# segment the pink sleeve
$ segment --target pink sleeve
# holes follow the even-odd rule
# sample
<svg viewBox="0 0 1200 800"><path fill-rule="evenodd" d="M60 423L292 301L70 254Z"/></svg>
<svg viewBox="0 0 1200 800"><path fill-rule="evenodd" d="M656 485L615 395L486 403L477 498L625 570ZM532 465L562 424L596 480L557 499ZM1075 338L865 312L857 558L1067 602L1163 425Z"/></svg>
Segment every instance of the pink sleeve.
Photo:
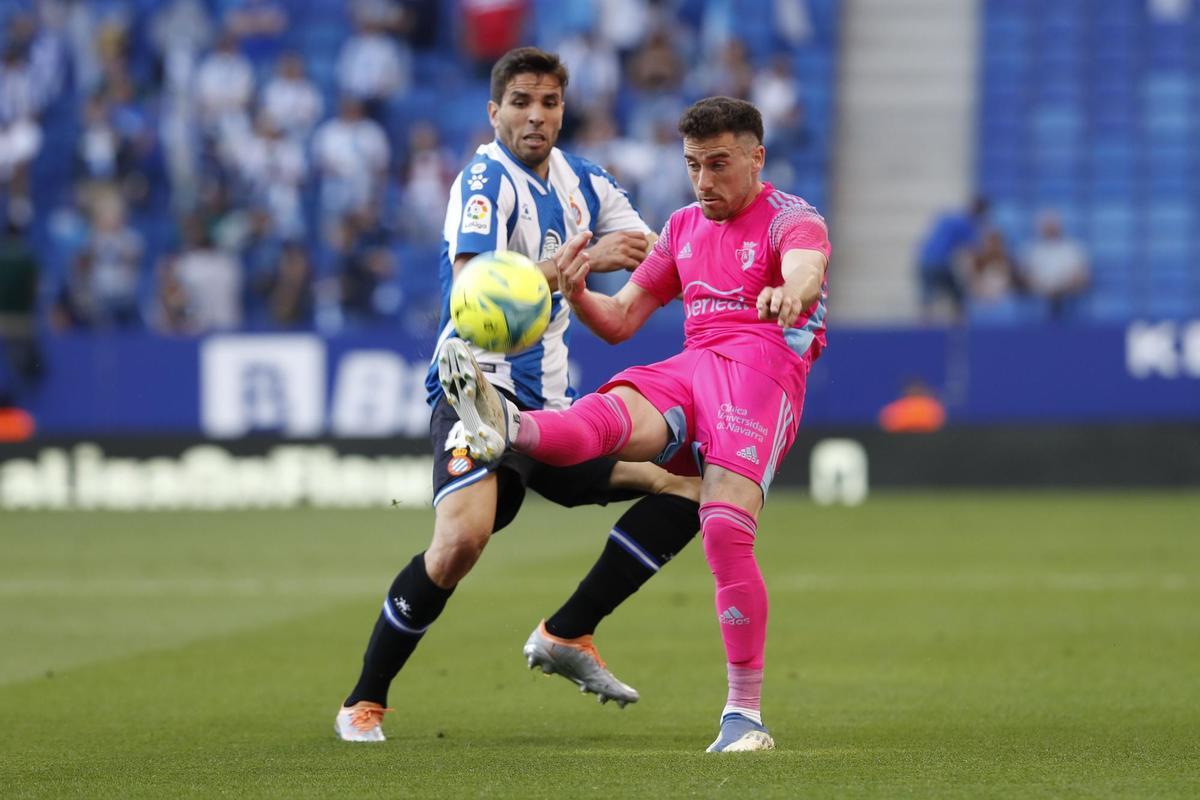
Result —
<svg viewBox="0 0 1200 800"><path fill-rule="evenodd" d="M650 254L634 271L630 278L631 282L644 289L657 299L661 305L665 305L679 295L682 289L670 243L670 221L668 220Z"/></svg>
<svg viewBox="0 0 1200 800"><path fill-rule="evenodd" d="M828 260L831 249L825 222L819 213L811 206L804 204L785 207L780 210L772 222L770 230L771 245L782 255L790 250L799 249L816 250L822 252Z"/></svg>

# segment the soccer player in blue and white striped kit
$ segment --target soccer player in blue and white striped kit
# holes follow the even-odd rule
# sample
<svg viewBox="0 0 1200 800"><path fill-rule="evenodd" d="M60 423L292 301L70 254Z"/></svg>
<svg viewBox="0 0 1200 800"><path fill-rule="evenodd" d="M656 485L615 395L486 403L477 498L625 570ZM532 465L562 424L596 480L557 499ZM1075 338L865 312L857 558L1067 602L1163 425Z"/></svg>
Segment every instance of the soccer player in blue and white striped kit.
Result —
<svg viewBox="0 0 1200 800"><path fill-rule="evenodd" d="M335 732L348 741L383 741L382 721L390 685L459 583L476 562L492 534L513 521L528 488L561 505L599 504L641 496L617 521L598 560L565 605L533 630L523 650L530 666L565 676L603 701L635 702L639 695L606 669L591 641L595 626L693 538L698 529L698 480L671 475L655 465L600 458L569 468L551 467L514 452L488 464L474 462L467 451L461 423L443 395L433 363L428 380L434 465L435 526L431 544L398 574L388 592L368 644L359 680L336 715ZM631 270L643 260L655 238L614 179L599 166L554 147L561 127L567 72L555 54L528 47L510 51L493 66L488 114L497 138L479 150L453 185L446 216L440 277L443 295L442 328L434 358L446 338L457 336L449 317L449 293L454 274L477 253L509 249L537 261L552 289L557 290L556 254L562 244L579 231L592 230L596 243L589 252L592 272ZM513 356L471 348L488 381L525 410L568 408L574 396L567 374L569 307L555 290L549 327L537 345Z"/></svg>

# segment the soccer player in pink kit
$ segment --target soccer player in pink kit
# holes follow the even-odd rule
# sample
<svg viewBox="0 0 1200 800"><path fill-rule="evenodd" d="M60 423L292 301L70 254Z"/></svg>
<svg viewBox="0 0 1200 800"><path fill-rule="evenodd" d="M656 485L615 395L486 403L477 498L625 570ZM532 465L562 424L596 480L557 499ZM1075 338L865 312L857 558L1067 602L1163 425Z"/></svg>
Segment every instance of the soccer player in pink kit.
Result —
<svg viewBox="0 0 1200 800"><path fill-rule="evenodd" d="M496 458L507 446L547 463L564 465L611 453L624 460L653 460L680 474L703 474L700 514L705 553L716 582L716 610L727 656L728 692L718 737L707 750L724 752L771 749L775 743L762 723L760 705L768 604L767 592L753 552L758 514L779 463L795 439L810 366L825 347L826 270L830 249L824 220L811 205L760 180L765 154L760 113L748 102L716 96L701 100L685 112L678 127L697 202L672 214L651 254L637 268L627 285L611 297L585 289L587 231L570 240L559 284L577 316L604 340L615 343L632 336L654 310L682 294L686 314L684 352L657 364L628 368L566 410L521 412L488 387L465 346L450 340L439 356L440 381L469 432L471 451L480 459Z"/></svg>

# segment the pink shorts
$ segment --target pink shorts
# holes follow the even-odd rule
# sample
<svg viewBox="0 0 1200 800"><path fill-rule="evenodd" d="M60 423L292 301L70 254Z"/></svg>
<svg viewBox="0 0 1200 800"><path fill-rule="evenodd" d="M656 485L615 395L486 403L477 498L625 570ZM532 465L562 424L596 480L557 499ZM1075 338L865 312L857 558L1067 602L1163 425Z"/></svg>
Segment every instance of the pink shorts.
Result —
<svg viewBox="0 0 1200 800"><path fill-rule="evenodd" d="M670 439L667 448L654 460L673 473L683 475L699 475L704 464L715 464L758 482L765 496L779 464L796 437L803 400L803 379L797 382L801 389L800 397L792 397L767 374L706 349L693 349L652 365L632 367L617 374L597 391L604 392L618 385L630 385L650 401L667 421Z"/></svg>

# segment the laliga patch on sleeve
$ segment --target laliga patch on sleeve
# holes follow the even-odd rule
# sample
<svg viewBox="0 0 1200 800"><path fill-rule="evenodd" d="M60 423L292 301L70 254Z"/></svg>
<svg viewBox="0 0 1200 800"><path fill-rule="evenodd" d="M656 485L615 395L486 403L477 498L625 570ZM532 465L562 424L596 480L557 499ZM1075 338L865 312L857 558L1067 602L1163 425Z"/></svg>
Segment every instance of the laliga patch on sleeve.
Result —
<svg viewBox="0 0 1200 800"><path fill-rule="evenodd" d="M485 235L490 234L492 219L492 210L491 201L484 195L477 194L469 197L464 208L461 227L461 233L473 233Z"/></svg>

